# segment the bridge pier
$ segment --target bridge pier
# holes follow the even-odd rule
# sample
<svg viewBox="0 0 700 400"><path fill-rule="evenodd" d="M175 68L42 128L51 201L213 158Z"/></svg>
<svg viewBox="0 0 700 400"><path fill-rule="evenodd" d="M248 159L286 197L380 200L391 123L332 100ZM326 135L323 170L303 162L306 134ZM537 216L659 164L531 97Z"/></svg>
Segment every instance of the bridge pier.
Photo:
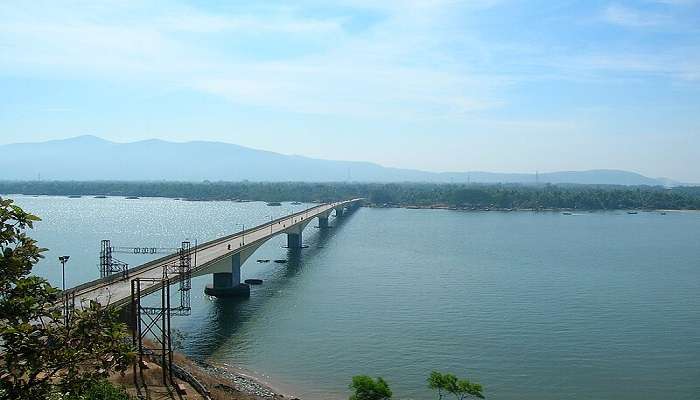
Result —
<svg viewBox="0 0 700 400"><path fill-rule="evenodd" d="M236 253L231 256L231 272L219 272L213 273L213 284L205 286L205 294L216 297L250 297L250 286L241 282L241 275L240 271L241 265L241 253Z"/></svg>
<svg viewBox="0 0 700 400"><path fill-rule="evenodd" d="M287 236L287 247L290 249L298 249L302 247L302 233L300 232L298 233L288 233Z"/></svg>
<svg viewBox="0 0 700 400"><path fill-rule="evenodd" d="M342 217L344 213L344 208L342 207L338 207L340 208L335 208L336 214L336 218Z"/></svg>
<svg viewBox="0 0 700 400"><path fill-rule="evenodd" d="M319 216L319 228L321 229L325 229L329 227L329 218L326 216Z"/></svg>

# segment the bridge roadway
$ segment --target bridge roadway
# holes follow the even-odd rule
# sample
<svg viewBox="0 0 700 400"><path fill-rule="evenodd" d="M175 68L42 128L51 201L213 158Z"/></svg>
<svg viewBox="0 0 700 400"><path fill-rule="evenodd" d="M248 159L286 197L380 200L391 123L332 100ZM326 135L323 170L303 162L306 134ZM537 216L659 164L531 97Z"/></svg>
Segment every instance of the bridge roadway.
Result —
<svg viewBox="0 0 700 400"><path fill-rule="evenodd" d="M358 206L363 199L358 198L346 201L322 204L252 228L200 244L195 248L197 265L192 266L192 277L210 274L214 275L213 285L209 285L206 290L207 294L224 297L249 295L249 286L240 282L240 267L247 258L266 241L279 234L287 234L289 248L302 248L302 231L315 218L319 218L319 228L328 228L328 218L335 209L337 217L341 216L346 208L351 209ZM123 307L131 301L131 280L142 277L141 290L142 295L155 292L161 288L160 280L163 276L164 266L179 262L179 254L172 254L130 269L128 279L123 279L121 274L116 274L79 285L65 291L69 293L74 292L76 307L80 307L83 301L94 300L104 305ZM173 273L168 276L172 284L179 280L178 273Z"/></svg>

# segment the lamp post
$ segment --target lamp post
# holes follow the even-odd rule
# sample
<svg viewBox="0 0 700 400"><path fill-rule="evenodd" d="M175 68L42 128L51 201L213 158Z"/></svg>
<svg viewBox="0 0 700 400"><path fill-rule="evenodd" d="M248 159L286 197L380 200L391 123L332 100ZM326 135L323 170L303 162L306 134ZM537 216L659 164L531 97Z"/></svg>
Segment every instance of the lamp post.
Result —
<svg viewBox="0 0 700 400"><path fill-rule="evenodd" d="M62 265L62 290L63 304L64 322L67 326L68 320L68 298L65 292L65 265L71 256L65 255L63 256L59 256L58 258Z"/></svg>
<svg viewBox="0 0 700 400"><path fill-rule="evenodd" d="M62 256L58 257L58 258L62 265L62 289L65 293L65 265L68 260L69 260L70 256L66 255L64 256Z"/></svg>
<svg viewBox="0 0 700 400"><path fill-rule="evenodd" d="M269 215L265 217L271 218L270 219L270 233L272 236L273 230L273 216L271 215Z"/></svg>
<svg viewBox="0 0 700 400"><path fill-rule="evenodd" d="M242 226L242 245L245 245L245 224L241 223L240 223L236 225L238 226Z"/></svg>

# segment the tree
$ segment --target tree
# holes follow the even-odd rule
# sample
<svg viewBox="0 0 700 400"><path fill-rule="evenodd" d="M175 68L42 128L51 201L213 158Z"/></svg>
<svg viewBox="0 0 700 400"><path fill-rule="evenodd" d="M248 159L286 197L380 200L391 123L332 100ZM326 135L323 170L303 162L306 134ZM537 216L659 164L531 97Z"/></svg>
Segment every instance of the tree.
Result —
<svg viewBox="0 0 700 400"><path fill-rule="evenodd" d="M436 371L432 371L430 375L427 380L429 388L434 389L432 390L437 390L439 400L443 400L443 391L446 391L447 386L444 377L444 375Z"/></svg>
<svg viewBox="0 0 700 400"><path fill-rule="evenodd" d="M391 399L392 393L387 383L383 378L379 377L375 380L366 375L361 375L359 376L354 376L350 385L350 387L354 392L349 399L352 400L384 400Z"/></svg>
<svg viewBox="0 0 700 400"><path fill-rule="evenodd" d="M47 398L50 393L57 390L65 394L80 394L100 379L115 371L124 371L133 356L127 340L126 326L118 322L117 312L92 301L77 308L66 321L63 317L60 291L49 284L45 279L30 275L33 267L41 258L44 251L25 231L32 228L38 217L24 211L10 200L0 198L0 355L0 398L15 399L32 399Z"/></svg>
<svg viewBox="0 0 700 400"><path fill-rule="evenodd" d="M427 380L429 388L438 391L438 399L442 399L445 392L453 394L457 400L464 400L468 398L476 398L483 399L483 387L477 383L473 383L467 379L458 379L455 375L448 373L441 373L433 370Z"/></svg>

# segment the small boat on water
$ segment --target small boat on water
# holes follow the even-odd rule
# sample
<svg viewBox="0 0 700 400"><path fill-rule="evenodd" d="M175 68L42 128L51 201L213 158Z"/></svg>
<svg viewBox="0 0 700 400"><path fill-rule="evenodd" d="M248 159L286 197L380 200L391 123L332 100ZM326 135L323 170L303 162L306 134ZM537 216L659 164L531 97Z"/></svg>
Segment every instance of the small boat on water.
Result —
<svg viewBox="0 0 700 400"><path fill-rule="evenodd" d="M103 195L102 195L98 195L93 197L96 199L104 199L108 197Z"/></svg>
<svg viewBox="0 0 700 400"><path fill-rule="evenodd" d="M79 195L70 195L66 197L70 198L81 198L81 196Z"/></svg>
<svg viewBox="0 0 700 400"><path fill-rule="evenodd" d="M628 211L627 214L632 215L638 214L638 212L636 211Z"/></svg>
<svg viewBox="0 0 700 400"><path fill-rule="evenodd" d="M283 259L278 259L273 261L276 263L281 263L279 264L287 263L287 260Z"/></svg>
<svg viewBox="0 0 700 400"><path fill-rule="evenodd" d="M260 263L267 263L271 261L268 259L258 259L257 262Z"/></svg>
<svg viewBox="0 0 700 400"><path fill-rule="evenodd" d="M126 199L139 199L139 197L135 196L130 196L126 197Z"/></svg>
<svg viewBox="0 0 700 400"><path fill-rule="evenodd" d="M244 281L246 284L253 285L260 285L264 282L263 281L262 279L247 279Z"/></svg>
<svg viewBox="0 0 700 400"><path fill-rule="evenodd" d="M667 215L667 212L661 212L660 215Z"/></svg>
<svg viewBox="0 0 700 400"><path fill-rule="evenodd" d="M267 206L281 206L281 203L279 202L269 202L268 201Z"/></svg>
<svg viewBox="0 0 700 400"><path fill-rule="evenodd" d="M562 215L574 215L570 212L562 212Z"/></svg>

